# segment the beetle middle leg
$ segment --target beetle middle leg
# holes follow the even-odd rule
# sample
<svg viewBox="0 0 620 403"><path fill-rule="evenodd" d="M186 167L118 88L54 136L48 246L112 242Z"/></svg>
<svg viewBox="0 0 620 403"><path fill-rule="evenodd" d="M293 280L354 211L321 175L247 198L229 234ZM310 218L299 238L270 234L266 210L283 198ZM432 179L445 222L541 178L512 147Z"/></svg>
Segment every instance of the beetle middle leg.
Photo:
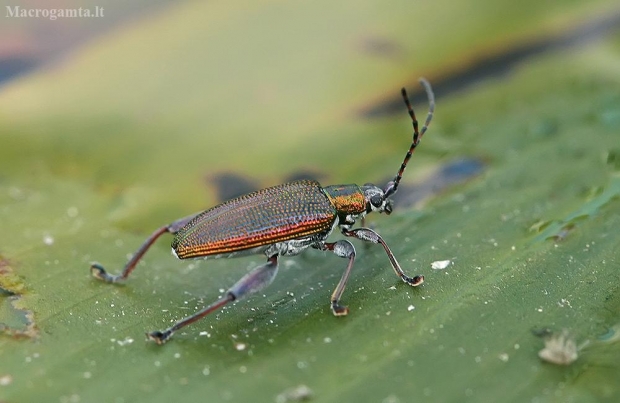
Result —
<svg viewBox="0 0 620 403"><path fill-rule="evenodd" d="M341 297L344 291L352 269L356 254L354 246L348 240L341 240L331 243L322 242L314 246L315 248L326 251L327 250L332 252L337 256L349 259L347 266L337 286L333 292L331 298L331 307L332 311L335 316L343 316L347 315L349 311L347 307L340 304Z"/></svg>
<svg viewBox="0 0 620 403"><path fill-rule="evenodd" d="M176 331L200 319L234 301L259 291L271 284L277 273L278 269L278 255L271 256L267 263L254 269L243 277L228 290L225 295L210 305L190 316L179 321L169 328L163 331L155 331L147 333L147 337L160 345L165 343Z"/></svg>
<svg viewBox="0 0 620 403"><path fill-rule="evenodd" d="M343 229L342 232L345 236L353 237L365 241L373 243L378 243L382 245L386 253L397 276L399 276L406 284L413 286L417 286L423 283L424 277L420 275L412 277L407 276L402 269L396 259L393 253L379 234L368 228L358 228L350 230Z"/></svg>
<svg viewBox="0 0 620 403"><path fill-rule="evenodd" d="M143 243L127 263L121 273L117 275L112 275L107 272L102 265L96 262L91 263L91 274L98 279L110 283L119 283L126 279L135 268L142 257L159 237L165 233L175 234L196 216L198 214L194 214L175 221L170 224L161 227L152 233Z"/></svg>

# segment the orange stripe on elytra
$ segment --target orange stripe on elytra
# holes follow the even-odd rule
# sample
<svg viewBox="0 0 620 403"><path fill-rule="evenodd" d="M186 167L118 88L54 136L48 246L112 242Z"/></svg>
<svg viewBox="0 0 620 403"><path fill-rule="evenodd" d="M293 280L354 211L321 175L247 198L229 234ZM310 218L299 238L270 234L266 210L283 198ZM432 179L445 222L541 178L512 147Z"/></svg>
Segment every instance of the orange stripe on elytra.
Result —
<svg viewBox="0 0 620 403"><path fill-rule="evenodd" d="M257 236L249 237L243 235L213 242L193 246L185 248L177 248L176 253L179 258L187 258L205 256L238 251L272 244L306 236L317 233L317 229L322 229L325 225L325 219L321 220L315 220L297 225L293 225L274 232L255 235Z"/></svg>

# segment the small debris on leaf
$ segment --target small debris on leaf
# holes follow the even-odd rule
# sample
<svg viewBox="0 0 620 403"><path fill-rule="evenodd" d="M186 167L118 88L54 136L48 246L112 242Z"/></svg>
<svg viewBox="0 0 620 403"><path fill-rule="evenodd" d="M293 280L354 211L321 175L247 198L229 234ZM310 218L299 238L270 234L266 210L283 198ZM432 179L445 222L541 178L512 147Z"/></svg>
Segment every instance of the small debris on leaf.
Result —
<svg viewBox="0 0 620 403"><path fill-rule="evenodd" d="M288 389L276 396L276 403L281 403L302 401L306 401L312 398L313 392L308 386L302 384L295 387Z"/></svg>
<svg viewBox="0 0 620 403"><path fill-rule="evenodd" d="M545 344L545 347L539 351L538 356L544 361L558 365L569 365L578 359L578 348L574 338L567 329L564 329L560 332L544 332L543 336Z"/></svg>
<svg viewBox="0 0 620 403"><path fill-rule="evenodd" d="M451 264L451 260L449 259L447 260L445 260L435 261L431 263L431 268L435 270L442 270L446 268Z"/></svg>

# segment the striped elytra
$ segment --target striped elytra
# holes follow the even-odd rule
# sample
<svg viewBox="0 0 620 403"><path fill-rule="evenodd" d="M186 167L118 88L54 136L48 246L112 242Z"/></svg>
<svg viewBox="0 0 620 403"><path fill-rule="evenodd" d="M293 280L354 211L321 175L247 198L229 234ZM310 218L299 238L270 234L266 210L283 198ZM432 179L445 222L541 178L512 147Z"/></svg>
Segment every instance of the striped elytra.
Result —
<svg viewBox="0 0 620 403"><path fill-rule="evenodd" d="M177 233L172 243L172 247L180 259L239 251L256 247L308 236L330 230L337 216L337 211L319 183L313 180L301 180L260 190L225 202L198 215Z"/></svg>

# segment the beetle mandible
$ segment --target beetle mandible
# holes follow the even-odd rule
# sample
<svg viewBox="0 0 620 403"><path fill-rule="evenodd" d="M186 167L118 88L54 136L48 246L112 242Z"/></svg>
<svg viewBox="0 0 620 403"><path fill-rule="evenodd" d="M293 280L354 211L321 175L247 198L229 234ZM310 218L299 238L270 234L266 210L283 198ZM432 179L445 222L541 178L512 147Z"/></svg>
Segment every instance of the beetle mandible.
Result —
<svg viewBox="0 0 620 403"><path fill-rule="evenodd" d="M392 210L391 196L396 192L408 162L432 120L435 106L434 94L428 80L420 79L429 99L429 110L423 126L418 131L418 122L404 88L401 92L413 125L413 140L405 157L393 180L388 182L383 189L372 184L360 186L354 184L322 186L315 180L300 180L253 192L225 202L203 212L180 219L158 229L147 238L118 275L111 275L98 263L92 263L90 268L93 276L108 283L118 283L126 280L147 250L164 233L173 233L172 252L178 259L218 257L233 257L261 253L267 256L267 263L254 269L239 280L220 298L210 305L164 330L147 333L147 337L160 345L166 342L175 332L232 302L259 291L271 283L277 274L279 256L294 256L309 247L324 251L332 251L336 256L348 259L347 267L331 296L331 310L335 316L345 316L349 309L339 303L352 269L356 254L353 244L347 240L326 243L327 238L336 227L346 236L381 245L384 249L396 274L408 285L419 286L424 280L424 276L409 277L404 273L391 250L379 234L368 228L352 228L357 220L372 212L391 214Z"/></svg>

